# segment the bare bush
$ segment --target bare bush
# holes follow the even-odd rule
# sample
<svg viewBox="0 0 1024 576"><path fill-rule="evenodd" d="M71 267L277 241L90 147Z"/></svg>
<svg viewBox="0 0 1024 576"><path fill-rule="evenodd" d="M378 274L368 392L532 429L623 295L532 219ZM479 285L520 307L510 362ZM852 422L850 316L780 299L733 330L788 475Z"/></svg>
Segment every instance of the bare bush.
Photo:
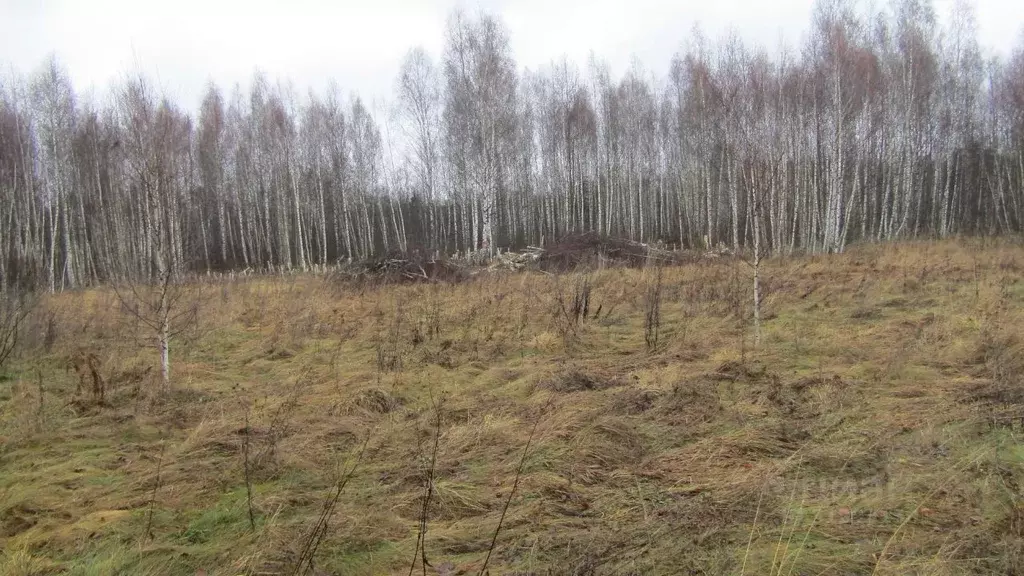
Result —
<svg viewBox="0 0 1024 576"><path fill-rule="evenodd" d="M263 433L261 434L263 445L252 458L250 465L250 475L266 468L272 476L276 465L277 446L280 440L289 434L291 422L291 416L298 407L303 387L308 384L309 369L306 369L302 375L296 380L282 402L269 415L265 414L267 424ZM252 430L244 430L247 434L252 434ZM251 436L250 441L255 440Z"/></svg>
<svg viewBox="0 0 1024 576"><path fill-rule="evenodd" d="M391 372L401 372L403 356L401 337L405 321L405 308L402 300L397 300L391 320L385 327L382 320L383 311L378 310L378 329L376 335L376 366L378 375Z"/></svg>
<svg viewBox="0 0 1024 576"><path fill-rule="evenodd" d="M556 295L556 325L567 345L576 339L578 328L586 321L591 318L597 318L602 310L600 304L591 315L592 286L590 277L586 275L576 277L572 285L572 290L570 294L560 286Z"/></svg>
<svg viewBox="0 0 1024 576"><path fill-rule="evenodd" d="M88 349L80 348L68 358L68 368L73 369L78 377L76 389L76 396L80 396L85 391L90 393L95 404L103 404L106 385L100 371L102 364L97 354Z"/></svg>
<svg viewBox="0 0 1024 576"><path fill-rule="evenodd" d="M342 493L358 468L370 439L370 434L366 438L355 458L353 464L346 472L342 474L326 496L316 521L303 540L302 547L294 566L293 575L302 576L315 571L314 561L317 551L328 531L330 522Z"/></svg>
<svg viewBox="0 0 1024 576"><path fill-rule="evenodd" d="M658 266L653 282L649 281L644 300L644 328L645 342L648 350L653 351L657 349L660 335L661 317L662 283L662 268Z"/></svg>
<svg viewBox="0 0 1024 576"><path fill-rule="evenodd" d="M0 367L2 367L12 354L17 346L21 327L31 308L31 301L27 296L19 297L12 294L0 291Z"/></svg>

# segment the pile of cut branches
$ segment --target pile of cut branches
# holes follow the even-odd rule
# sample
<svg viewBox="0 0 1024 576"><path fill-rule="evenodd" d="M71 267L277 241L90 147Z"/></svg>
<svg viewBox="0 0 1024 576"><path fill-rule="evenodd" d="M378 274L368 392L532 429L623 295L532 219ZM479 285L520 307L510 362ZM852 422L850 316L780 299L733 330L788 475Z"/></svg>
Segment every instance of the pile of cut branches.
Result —
<svg viewBox="0 0 1024 576"><path fill-rule="evenodd" d="M382 257L346 265L339 270L340 277L348 280L382 282L388 284L397 284L423 282L457 282L469 277L466 268L450 261L445 260L421 258L415 255L406 255L399 253L390 253Z"/></svg>

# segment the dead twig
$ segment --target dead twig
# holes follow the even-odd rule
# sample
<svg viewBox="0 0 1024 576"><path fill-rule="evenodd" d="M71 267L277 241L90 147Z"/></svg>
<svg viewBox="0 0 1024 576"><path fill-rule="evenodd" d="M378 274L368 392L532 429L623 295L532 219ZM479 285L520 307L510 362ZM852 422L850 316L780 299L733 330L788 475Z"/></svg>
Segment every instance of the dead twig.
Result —
<svg viewBox="0 0 1024 576"><path fill-rule="evenodd" d="M246 486L248 514L250 523L251 530L255 531L256 527L255 522L252 501L252 486L250 468L249 448L250 444L250 436L249 407L246 408L244 427L243 448L244 472L244 478Z"/></svg>
<svg viewBox="0 0 1024 576"><path fill-rule="evenodd" d="M148 505L146 524L143 536L143 543L153 537L151 531L154 509L157 493L160 487L162 470L166 445L166 440L164 439L161 444L156 474Z"/></svg>
<svg viewBox="0 0 1024 576"><path fill-rule="evenodd" d="M367 436L362 445L351 468L345 472L328 494L317 520L312 529L306 538L293 572L294 576L303 576L314 570L314 558L319 547L328 530L330 520L333 514L341 495L357 469L361 461L372 434L372 430Z"/></svg>
<svg viewBox="0 0 1024 576"><path fill-rule="evenodd" d="M529 451L538 426L547 407L551 403L549 402L537 417L530 432L519 463L516 472L512 488L505 502L482 566L478 575L483 576L488 573L487 568L490 558L496 546L496 543L510 504L517 490Z"/></svg>
<svg viewBox="0 0 1024 576"><path fill-rule="evenodd" d="M430 397L432 406L434 410L434 441L429 465L425 479L423 503L421 507L419 529L416 546L408 574L411 576L415 568L417 556L420 558L423 574L426 575L427 567L431 566L428 560L425 548L425 541L427 532L429 516L429 508L433 493L434 479L442 420L444 397L439 400L435 400L431 392Z"/></svg>

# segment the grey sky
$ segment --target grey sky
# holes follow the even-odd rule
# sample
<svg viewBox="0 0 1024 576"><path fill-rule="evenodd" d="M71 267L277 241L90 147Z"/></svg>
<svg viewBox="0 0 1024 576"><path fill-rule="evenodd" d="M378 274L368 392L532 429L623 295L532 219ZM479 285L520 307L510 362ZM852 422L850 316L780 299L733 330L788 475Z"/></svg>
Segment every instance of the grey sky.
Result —
<svg viewBox="0 0 1024 576"><path fill-rule="evenodd" d="M733 28L746 42L774 49L782 37L791 46L798 46L810 21L813 0L488 0L471 2L454 0L294 0L290 2L265 0L177 0L173 2L141 0L0 0L0 20L5 34L0 35L0 62L22 73L30 72L52 51L69 70L77 90L99 96L127 70L141 68L165 92L187 108L196 108L204 86L211 79L228 88L238 81L245 86L257 68L274 80L290 79L299 93L324 87L333 78L344 92L357 91L366 98L390 97L400 60L411 46L422 45L436 57L442 48L445 19L452 8L483 9L501 16L509 27L517 64L534 69L565 56L583 66L591 50L608 61L617 76L627 69L634 56L655 75L665 75L670 60L697 21L712 40ZM1017 45L1024 22L1024 0L975 0L980 42L991 53L1006 56ZM935 0L940 21L948 14L952 0Z"/></svg>

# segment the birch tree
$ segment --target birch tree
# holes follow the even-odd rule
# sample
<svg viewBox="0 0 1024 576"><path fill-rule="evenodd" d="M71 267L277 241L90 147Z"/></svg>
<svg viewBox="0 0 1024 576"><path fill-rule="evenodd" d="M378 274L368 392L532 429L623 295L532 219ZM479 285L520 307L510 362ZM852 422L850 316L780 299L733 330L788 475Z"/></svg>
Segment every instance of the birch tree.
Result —
<svg viewBox="0 0 1024 576"><path fill-rule="evenodd" d="M496 250L549 243L567 234L589 232L698 249L720 248L768 255L798 251L839 252L852 242L1021 232L1024 222L1024 57L1020 47L1006 58L984 58L968 0L954 0L948 25L940 28L929 0L894 0L877 10L848 0L820 0L810 14L810 32L799 48L754 49L735 34L708 39L698 26L680 35L683 47L665 71L633 66L617 76L596 54L583 63L562 58L536 70L518 70L505 26L492 14L453 12L436 66L422 48L409 51L395 81L395 116L379 113L388 107L329 84L326 90L300 94L284 79L258 74L245 86L209 86L199 102L173 102L158 95L147 80L132 74L99 99L78 99L60 62L51 57L26 78L12 73L0 76L0 285L22 290L75 288L125 277L156 287L166 277L229 269L303 270L394 251L491 253Z"/></svg>

